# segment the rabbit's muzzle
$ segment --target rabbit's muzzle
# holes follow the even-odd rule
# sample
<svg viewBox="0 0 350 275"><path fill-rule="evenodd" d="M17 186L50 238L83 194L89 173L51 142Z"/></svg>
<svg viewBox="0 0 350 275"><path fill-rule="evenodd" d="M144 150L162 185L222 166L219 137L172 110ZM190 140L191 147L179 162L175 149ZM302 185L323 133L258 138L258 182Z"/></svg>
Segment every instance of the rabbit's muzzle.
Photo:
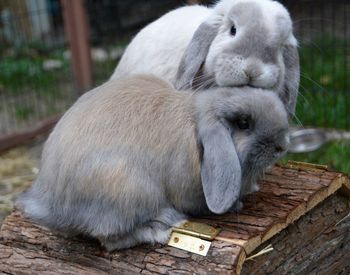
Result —
<svg viewBox="0 0 350 275"><path fill-rule="evenodd" d="M255 87L269 89L273 90L277 87L280 80L281 72L277 65L270 63L265 63L257 58L253 57L245 58L239 56L233 57L229 55L223 54L217 60L215 66L215 80L219 86L242 86L247 85Z"/></svg>

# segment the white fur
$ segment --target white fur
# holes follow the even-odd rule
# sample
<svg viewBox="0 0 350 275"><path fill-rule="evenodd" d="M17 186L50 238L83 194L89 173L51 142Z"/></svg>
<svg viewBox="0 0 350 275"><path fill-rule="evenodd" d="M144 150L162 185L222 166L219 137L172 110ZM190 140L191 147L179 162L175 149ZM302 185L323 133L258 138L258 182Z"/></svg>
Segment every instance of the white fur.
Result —
<svg viewBox="0 0 350 275"><path fill-rule="evenodd" d="M231 9L233 5L241 3L256 3L262 8L264 16L264 20L269 31L272 32L276 29L276 25L275 18L281 15L285 17L290 17L288 12L283 5L276 1L266 0L222 0L218 2L215 8L216 13L224 14ZM290 43L291 45L296 46L297 41L293 35L291 35L288 40L288 44Z"/></svg>
<svg viewBox="0 0 350 275"><path fill-rule="evenodd" d="M140 31L130 43L120 61L111 78L112 79L129 75L142 73L153 74L158 76L173 83L175 82L176 74L180 61L195 31L202 22L209 19L213 23L222 24L223 19L235 4L247 2L255 2L262 7L265 19L266 26L270 33L274 33L276 28L275 17L282 15L289 18L288 12L279 2L268 0L222 0L212 7L207 7L198 5L181 7L166 14ZM218 38L212 43L217 45L210 48L204 70L209 72L214 70L213 64L211 64L210 59L212 55L216 56L223 47L219 47L221 43L227 43L230 38L220 37L224 40L218 43ZM291 31L285 44L297 45L297 41Z"/></svg>
<svg viewBox="0 0 350 275"><path fill-rule="evenodd" d="M132 74L140 74L145 73L160 76L173 83L175 79L175 75L182 56L197 27L210 15L211 10L203 6L196 5L179 8L166 14L159 19L150 24L140 31L130 43L122 57L117 68L110 79L126 76Z"/></svg>

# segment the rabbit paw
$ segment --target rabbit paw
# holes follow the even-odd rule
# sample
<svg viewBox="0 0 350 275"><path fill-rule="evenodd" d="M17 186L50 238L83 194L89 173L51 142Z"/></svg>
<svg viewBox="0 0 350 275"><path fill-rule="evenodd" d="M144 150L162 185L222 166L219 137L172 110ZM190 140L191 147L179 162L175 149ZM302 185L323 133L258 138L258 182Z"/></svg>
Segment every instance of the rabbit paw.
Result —
<svg viewBox="0 0 350 275"><path fill-rule="evenodd" d="M104 239L100 239L101 243L109 251L124 249L128 248L144 243L148 243L152 244L159 243L164 244L169 240L171 232L171 227L183 223L185 219L184 215L171 208L165 208L160 211L159 215L152 220L134 229L133 231L121 236Z"/></svg>

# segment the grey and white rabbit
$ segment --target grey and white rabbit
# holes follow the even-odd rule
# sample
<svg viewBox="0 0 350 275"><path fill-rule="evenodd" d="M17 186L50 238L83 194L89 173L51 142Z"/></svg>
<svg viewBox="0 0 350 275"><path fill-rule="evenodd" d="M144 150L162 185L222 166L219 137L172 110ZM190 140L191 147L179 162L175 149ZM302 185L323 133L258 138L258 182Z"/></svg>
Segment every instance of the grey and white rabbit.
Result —
<svg viewBox="0 0 350 275"><path fill-rule="evenodd" d="M181 7L166 14L142 29L129 44L111 78L123 77L137 73L153 74L174 84L177 89L190 89L205 88L209 86L241 86L246 85L273 90L279 95L285 106L290 117L294 116L300 77L299 58L296 39L293 34L292 21L288 12L284 6L277 1L267 0L221 0L211 7L197 5Z"/></svg>
<svg viewBox="0 0 350 275"><path fill-rule="evenodd" d="M85 94L64 114L50 135L44 147L39 175L32 187L20 197L17 205L31 218L63 234L70 235L81 233L98 238L108 250L122 249L142 243L166 242L170 233L170 228L180 223L189 215L197 215L210 212L220 214L230 210L244 194L249 192L262 171L277 160L286 150L288 143L288 128L287 115L283 105L275 93L248 87L236 88L215 88L197 93L176 91L169 83L152 76L139 76L131 78L112 80Z"/></svg>

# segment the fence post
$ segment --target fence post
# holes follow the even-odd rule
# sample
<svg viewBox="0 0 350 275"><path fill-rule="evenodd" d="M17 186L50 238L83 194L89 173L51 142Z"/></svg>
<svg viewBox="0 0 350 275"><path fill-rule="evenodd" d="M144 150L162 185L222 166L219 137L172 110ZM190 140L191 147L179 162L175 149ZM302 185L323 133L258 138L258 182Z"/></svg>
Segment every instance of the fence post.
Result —
<svg viewBox="0 0 350 275"><path fill-rule="evenodd" d="M72 67L76 82L79 92L82 92L90 89L93 83L92 76L92 67L89 40L89 29L86 11L84 7L84 0L60 0L63 8L63 14L65 33L70 45Z"/></svg>

